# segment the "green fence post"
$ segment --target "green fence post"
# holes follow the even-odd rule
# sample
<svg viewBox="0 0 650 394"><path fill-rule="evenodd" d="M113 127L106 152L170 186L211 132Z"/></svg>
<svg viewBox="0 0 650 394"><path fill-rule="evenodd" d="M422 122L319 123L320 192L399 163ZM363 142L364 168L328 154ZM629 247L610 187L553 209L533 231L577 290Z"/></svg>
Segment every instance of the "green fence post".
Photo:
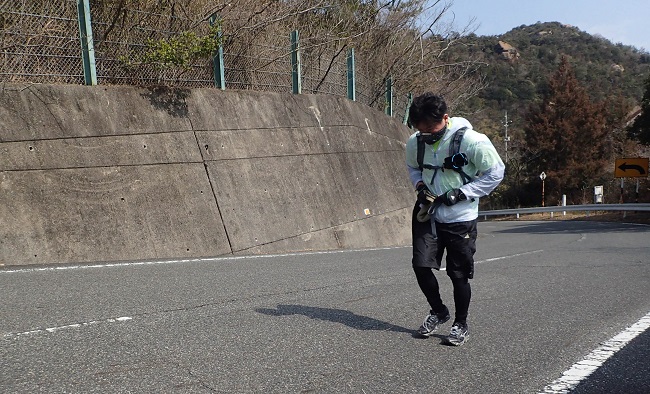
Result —
<svg viewBox="0 0 650 394"><path fill-rule="evenodd" d="M94 45L92 31L91 18L89 0L77 0L78 20L82 53L82 59L84 71L84 79L86 85L97 85L96 65L94 51Z"/></svg>
<svg viewBox="0 0 650 394"><path fill-rule="evenodd" d="M389 116L393 117L393 89L392 76L389 76L386 81L386 104L385 113Z"/></svg>
<svg viewBox="0 0 650 394"><path fill-rule="evenodd" d="M350 48L348 52L347 59L347 98L353 101L356 101L356 86L355 63L355 59L354 48Z"/></svg>
<svg viewBox="0 0 650 394"><path fill-rule="evenodd" d="M216 87L222 90L226 89L224 61L222 40L223 38L221 24L221 18L218 17L217 14L212 14L209 20L210 26L214 26L216 22L218 24L217 37L216 37L219 43L218 47L217 52L213 58L213 76Z"/></svg>
<svg viewBox="0 0 650 394"><path fill-rule="evenodd" d="M292 89L294 94L301 94L301 67L299 45L299 35L297 30L293 30L291 34L291 55L292 77Z"/></svg>
<svg viewBox="0 0 650 394"><path fill-rule="evenodd" d="M403 120L403 124L406 125L408 124L409 116L409 110L413 100L413 96L412 93L408 93L407 98L407 103L406 105L405 112Z"/></svg>

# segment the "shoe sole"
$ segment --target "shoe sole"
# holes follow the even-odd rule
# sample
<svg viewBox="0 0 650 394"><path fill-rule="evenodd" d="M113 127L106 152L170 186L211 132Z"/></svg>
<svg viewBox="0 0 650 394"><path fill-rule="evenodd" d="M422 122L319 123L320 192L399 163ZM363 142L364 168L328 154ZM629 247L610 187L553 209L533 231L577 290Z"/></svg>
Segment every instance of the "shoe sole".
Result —
<svg viewBox="0 0 650 394"><path fill-rule="evenodd" d="M453 346L460 346L462 345L468 340L469 336L470 335L466 335L462 341L452 340L448 338L446 339L447 343Z"/></svg>

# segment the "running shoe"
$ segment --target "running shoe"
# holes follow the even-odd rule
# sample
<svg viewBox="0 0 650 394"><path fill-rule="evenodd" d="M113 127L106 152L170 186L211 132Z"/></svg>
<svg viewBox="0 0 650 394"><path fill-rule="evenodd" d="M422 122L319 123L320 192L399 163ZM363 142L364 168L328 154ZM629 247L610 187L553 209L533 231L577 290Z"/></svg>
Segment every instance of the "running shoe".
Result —
<svg viewBox="0 0 650 394"><path fill-rule="evenodd" d="M468 327L466 323L455 322L451 328L450 334L447 338L447 342L452 345L457 346L463 345L469 336Z"/></svg>
<svg viewBox="0 0 650 394"><path fill-rule="evenodd" d="M428 337L432 335L434 331L436 331L439 326L440 325L450 320L450 315L448 311L442 316L439 316L435 314L428 314L425 318L422 324L418 330L419 334L425 337Z"/></svg>

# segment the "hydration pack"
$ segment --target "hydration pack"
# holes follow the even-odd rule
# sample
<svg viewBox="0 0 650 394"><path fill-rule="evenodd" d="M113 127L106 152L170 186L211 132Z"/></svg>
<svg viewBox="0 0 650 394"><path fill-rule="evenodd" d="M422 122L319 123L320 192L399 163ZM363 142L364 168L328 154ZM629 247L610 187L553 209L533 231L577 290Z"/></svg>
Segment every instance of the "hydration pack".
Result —
<svg viewBox="0 0 650 394"><path fill-rule="evenodd" d="M449 146L449 156L444 159L443 166L436 166L424 163L425 145L427 144L422 140L421 135L417 135L417 161L420 171L424 169L430 169L434 171L431 181L432 185L438 170L450 169L458 173L462 180L463 184L471 183L472 177L463 171L463 167L468 164L468 160L466 154L460 152L460 148L462 140L467 129L467 127L462 127L455 131Z"/></svg>

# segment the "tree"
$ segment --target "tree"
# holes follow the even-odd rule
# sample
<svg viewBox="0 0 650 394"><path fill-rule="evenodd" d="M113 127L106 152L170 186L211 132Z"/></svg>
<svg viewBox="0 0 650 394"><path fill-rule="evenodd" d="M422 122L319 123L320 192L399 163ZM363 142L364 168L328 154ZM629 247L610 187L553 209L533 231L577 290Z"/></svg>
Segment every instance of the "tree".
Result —
<svg viewBox="0 0 650 394"><path fill-rule="evenodd" d="M484 85L478 70L485 64L476 60L477 55L458 56L457 48L465 48L467 35L472 31L471 25L462 27L460 32L453 30L454 26L444 22L450 11L451 3L440 0L405 0L399 1L381 0L336 0L327 2L328 6L297 14L295 18L286 20L286 26L300 26L302 55L306 63L322 64L319 75L311 75L308 79L322 82L329 77L331 65L345 60L347 49L354 48L357 58L356 66L359 83L367 87L362 102L371 106L383 108L385 93L386 80L390 77L398 91L394 94L404 100L409 92L417 94L430 89L443 94L452 108L477 94Z"/></svg>
<svg viewBox="0 0 650 394"><path fill-rule="evenodd" d="M636 140L645 145L650 145L650 77L649 75L645 82L645 92L643 96L641 107L641 113L635 120L628 130L628 134L630 138Z"/></svg>
<svg viewBox="0 0 650 394"><path fill-rule="evenodd" d="M605 170L610 154L608 134L609 129L605 104L592 102L586 91L579 83L566 57L562 57L558 69L549 82L548 91L539 105L532 105L526 116L525 136L527 155L530 160L528 168L531 175L536 177L544 170L548 177L546 181L548 201L559 200L562 194L566 194L569 200L582 200L584 190L605 177Z"/></svg>
<svg viewBox="0 0 650 394"><path fill-rule="evenodd" d="M384 108L386 81L390 77L396 90L394 99L406 105L407 94L431 90L444 94L450 107L468 100L484 86L478 70L486 64L475 60L479 53L458 57L452 49L466 47L466 37L472 30L471 25L456 27L447 22L452 3L441 0L217 0L92 0L91 7L95 23L96 53L102 58L119 58L126 67L111 82L122 83L129 78L156 77L158 84L177 80L167 75L177 69L189 79L203 80L210 61L205 56L217 41L208 39L215 36L206 21L215 16L220 22L222 37L218 42L223 48L226 78L229 88L262 89L285 91L292 78L286 69L290 53L289 33L299 28L304 93L345 90L346 57L350 48L355 50L359 102L380 109Z"/></svg>

